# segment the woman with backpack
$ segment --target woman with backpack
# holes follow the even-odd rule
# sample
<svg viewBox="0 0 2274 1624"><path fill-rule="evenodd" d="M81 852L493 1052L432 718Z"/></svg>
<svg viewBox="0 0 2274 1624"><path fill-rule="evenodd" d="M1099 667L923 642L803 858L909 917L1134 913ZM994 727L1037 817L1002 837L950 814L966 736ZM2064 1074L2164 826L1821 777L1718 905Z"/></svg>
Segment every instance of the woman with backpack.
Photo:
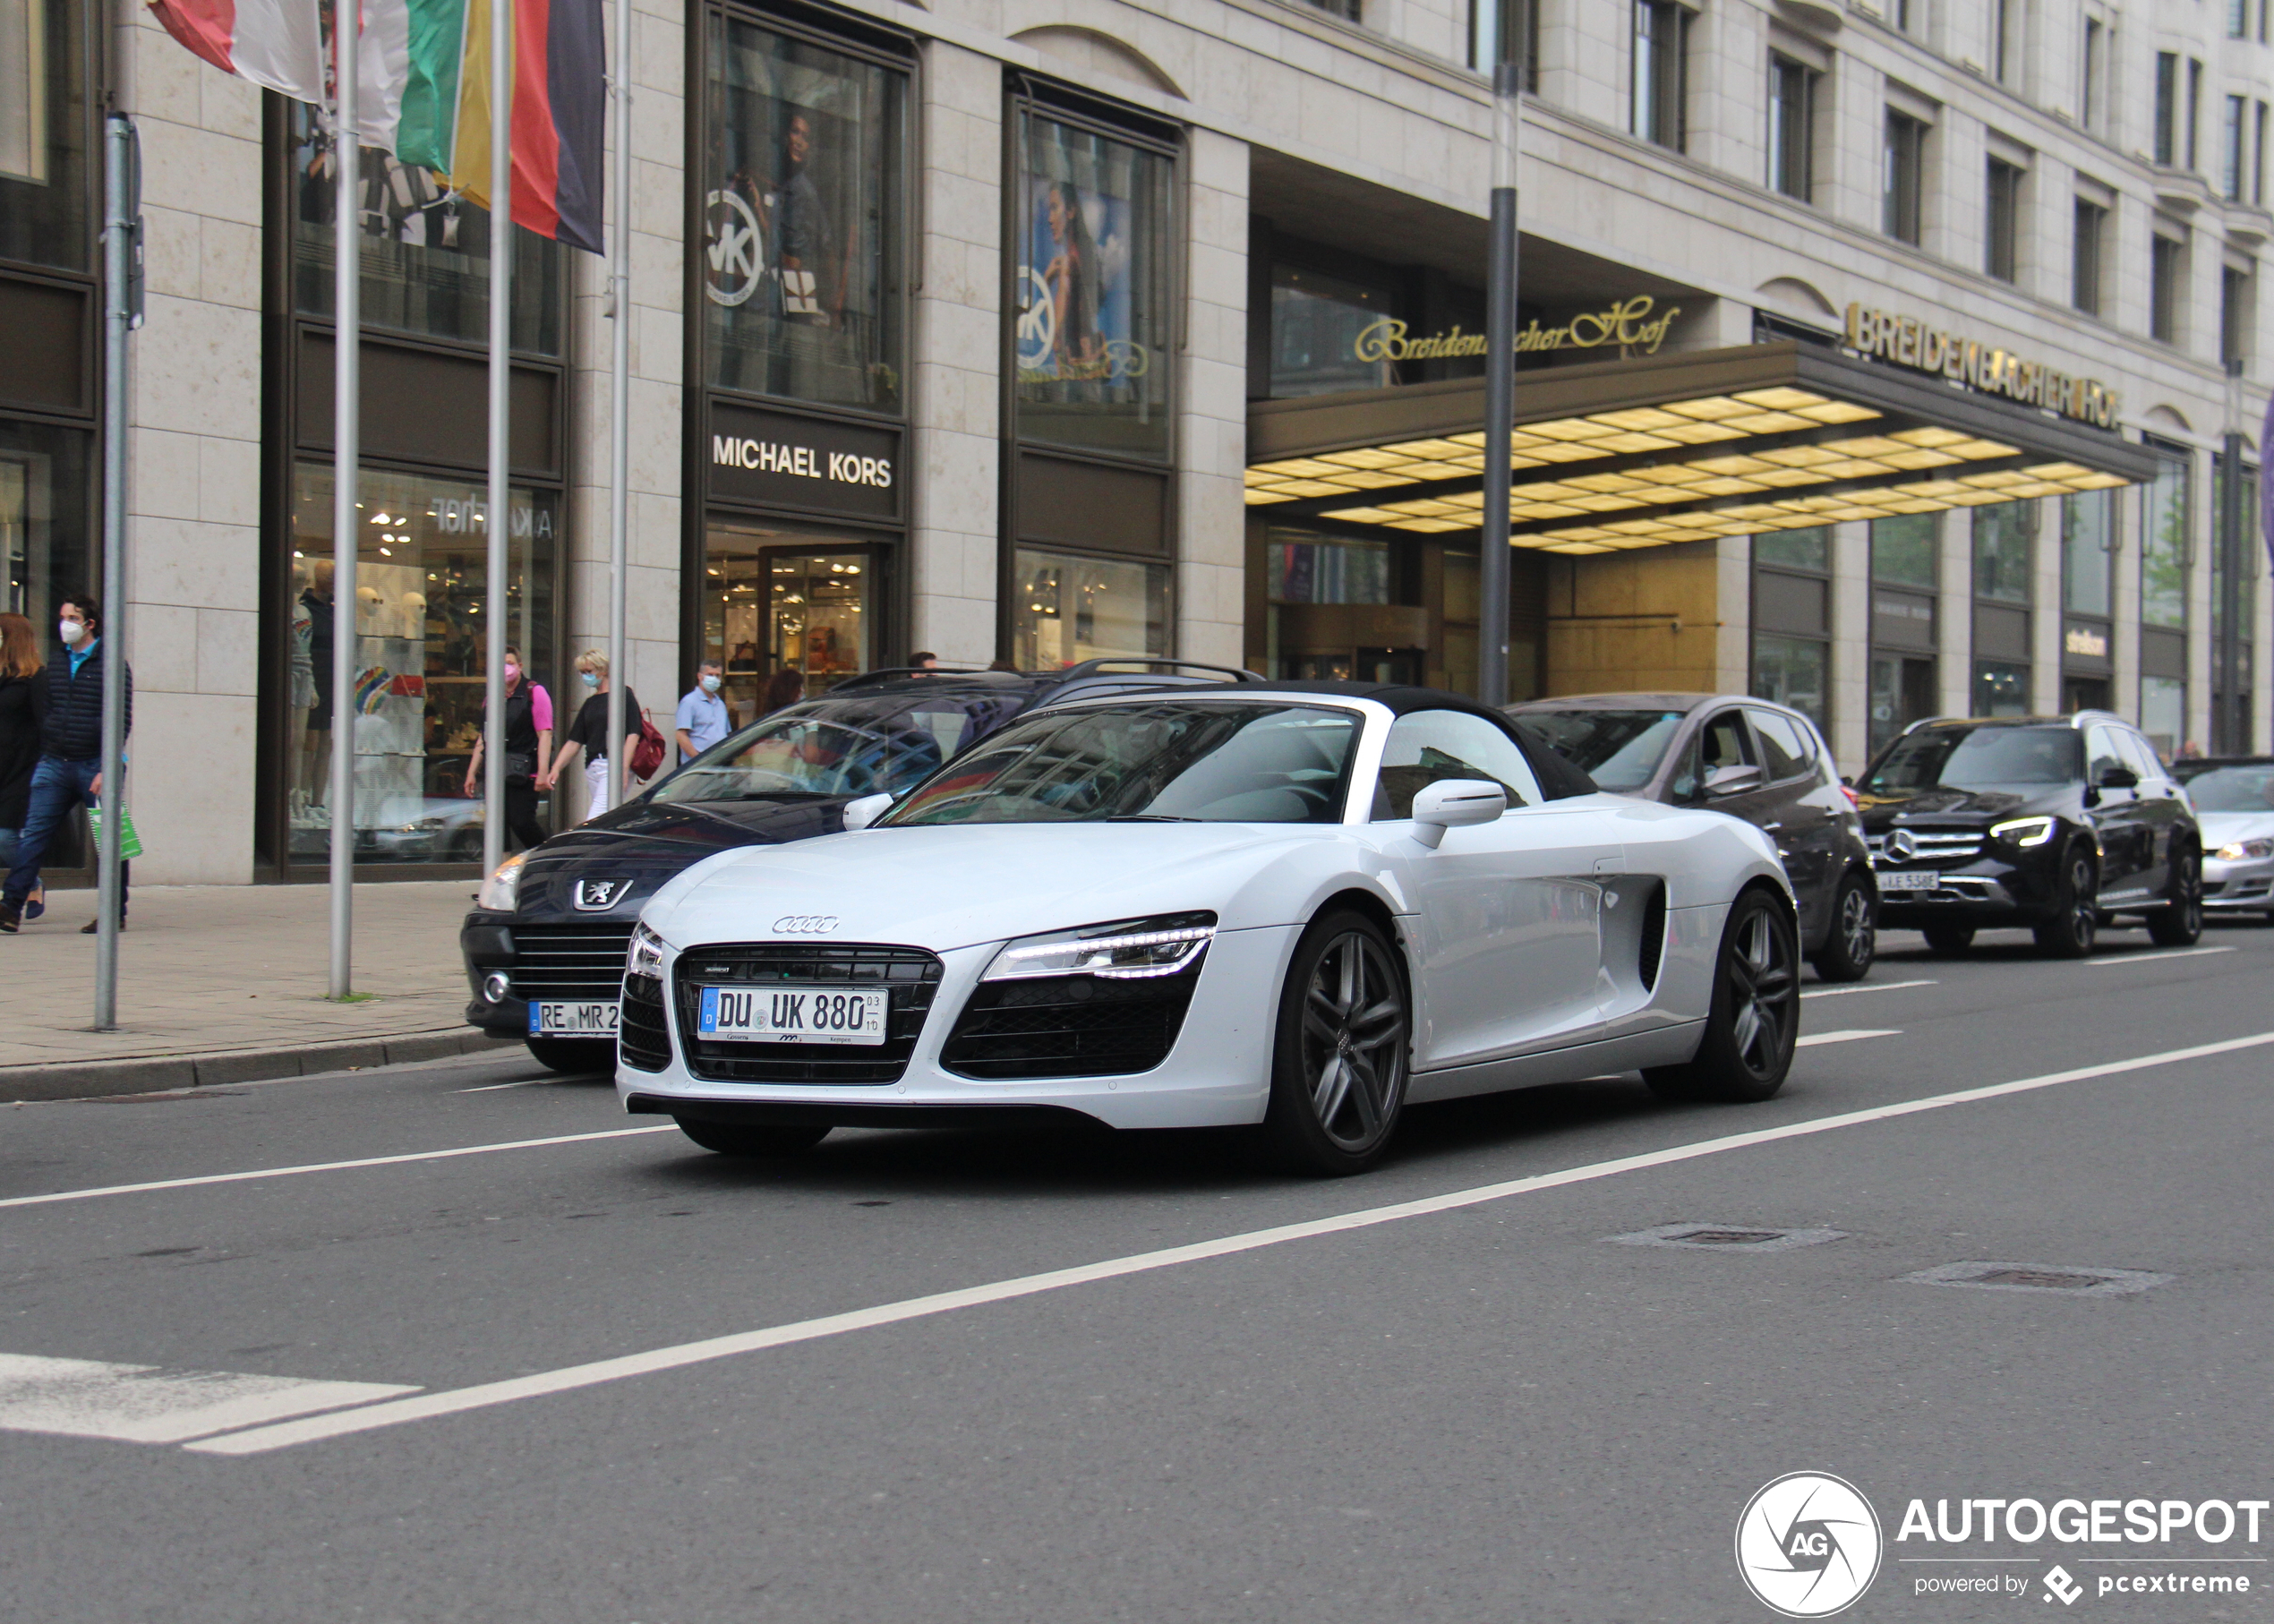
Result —
<svg viewBox="0 0 2274 1624"><path fill-rule="evenodd" d="M607 735L611 662L604 652L589 649L574 662L579 685L586 696L568 731L549 772L539 775L538 788L552 789L565 777L580 750L585 758L585 776L589 796L586 822L610 809L608 762L612 755ZM637 765L643 722L636 697L628 688L624 697L625 736L620 745L627 763Z"/></svg>

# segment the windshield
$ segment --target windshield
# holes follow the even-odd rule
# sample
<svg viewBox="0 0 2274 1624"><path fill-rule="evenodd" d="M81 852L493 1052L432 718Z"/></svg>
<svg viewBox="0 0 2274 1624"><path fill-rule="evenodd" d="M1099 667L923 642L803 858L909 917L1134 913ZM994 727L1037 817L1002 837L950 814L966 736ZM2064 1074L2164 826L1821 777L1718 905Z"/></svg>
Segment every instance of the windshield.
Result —
<svg viewBox="0 0 2274 1624"><path fill-rule="evenodd" d="M1133 819L1218 822L1328 823L1338 818L1359 719L1349 712L1289 705L1164 702L1101 707L1036 716L1006 729L956 766L920 786L878 823L893 825Z"/></svg>
<svg viewBox="0 0 2274 1624"><path fill-rule="evenodd" d="M687 765L651 793L655 802L732 801L804 796L858 796L904 791L997 726L1023 705L1022 694L968 692L949 694L814 700L785 708L731 736Z"/></svg>
<svg viewBox="0 0 2274 1624"><path fill-rule="evenodd" d="M1566 711L1523 711L1514 720L1590 776L1600 790L1628 792L1644 787L1651 780L1680 725L1684 713L1677 711L1576 709Z"/></svg>
<svg viewBox="0 0 2274 1624"><path fill-rule="evenodd" d="M2244 813L2274 813L2274 764L2212 768L2190 779L2185 785L2189 795L2200 811Z"/></svg>
<svg viewBox="0 0 2274 1624"><path fill-rule="evenodd" d="M2070 783L2082 779L2083 765L2080 738L2073 728L2049 727L1927 728L1899 739L1869 773L1862 785L1864 791L1882 795L1898 795L1939 787L1971 790Z"/></svg>

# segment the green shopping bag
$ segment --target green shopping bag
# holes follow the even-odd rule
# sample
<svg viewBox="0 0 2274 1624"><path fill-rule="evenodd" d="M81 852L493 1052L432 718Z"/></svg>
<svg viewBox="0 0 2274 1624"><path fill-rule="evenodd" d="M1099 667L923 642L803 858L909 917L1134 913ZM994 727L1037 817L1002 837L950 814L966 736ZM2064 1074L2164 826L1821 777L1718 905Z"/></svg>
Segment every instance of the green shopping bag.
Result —
<svg viewBox="0 0 2274 1624"><path fill-rule="evenodd" d="M123 809L121 818L122 837L120 850L122 860L143 856L143 848L130 811ZM103 810L99 808L89 808L88 814L92 839L98 852L103 840Z"/></svg>

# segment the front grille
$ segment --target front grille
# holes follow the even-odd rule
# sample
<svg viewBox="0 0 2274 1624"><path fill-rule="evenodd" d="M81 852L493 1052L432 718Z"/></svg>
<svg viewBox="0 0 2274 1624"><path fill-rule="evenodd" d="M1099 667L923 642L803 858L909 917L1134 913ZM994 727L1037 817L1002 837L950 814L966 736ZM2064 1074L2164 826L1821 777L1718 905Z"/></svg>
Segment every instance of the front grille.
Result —
<svg viewBox="0 0 2274 1624"><path fill-rule="evenodd" d="M953 1073L979 1080L998 1081L1137 1073L1160 1064L1175 1043L1200 973L1201 962L1174 977L1121 979L1082 975L981 983L967 1003L942 1052L942 1064Z"/></svg>
<svg viewBox="0 0 2274 1624"><path fill-rule="evenodd" d="M659 1072L668 1067L671 1055L660 980L645 976L621 978L621 995L618 1043L620 1058L626 1064L645 1071Z"/></svg>
<svg viewBox="0 0 2274 1624"><path fill-rule="evenodd" d="M691 1073L705 1080L743 1082L875 1085L898 1081L907 1066L936 995L943 967L938 957L922 949L877 945L801 945L757 944L703 945L684 951L675 962L676 1006ZM706 1041L693 1038L703 986L780 987L883 987L888 994L885 1043L875 1047Z"/></svg>
<svg viewBox="0 0 2274 1624"><path fill-rule="evenodd" d="M1984 839L1979 830L1950 830L1909 829L1914 843L1914 852L1910 858L1897 858L1887 852L1885 834L1868 835L1868 842L1875 865L1883 866L1902 862L1944 862L1970 859L1980 853Z"/></svg>
<svg viewBox="0 0 2274 1624"><path fill-rule="evenodd" d="M619 996L633 923L626 920L592 925L515 926L511 931L514 953L510 971L514 994L528 1001L613 1000Z"/></svg>

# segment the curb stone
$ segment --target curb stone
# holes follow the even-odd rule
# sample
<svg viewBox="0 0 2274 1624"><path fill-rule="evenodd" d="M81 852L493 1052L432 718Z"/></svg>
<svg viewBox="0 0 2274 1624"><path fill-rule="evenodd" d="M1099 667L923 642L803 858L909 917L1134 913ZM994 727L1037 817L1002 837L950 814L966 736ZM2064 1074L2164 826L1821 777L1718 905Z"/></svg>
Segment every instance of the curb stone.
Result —
<svg viewBox="0 0 2274 1624"><path fill-rule="evenodd" d="M147 1057L0 1067L0 1103L64 1100L167 1091L324 1073L441 1058L493 1049L518 1042L468 1029L262 1049L222 1051L207 1055Z"/></svg>

